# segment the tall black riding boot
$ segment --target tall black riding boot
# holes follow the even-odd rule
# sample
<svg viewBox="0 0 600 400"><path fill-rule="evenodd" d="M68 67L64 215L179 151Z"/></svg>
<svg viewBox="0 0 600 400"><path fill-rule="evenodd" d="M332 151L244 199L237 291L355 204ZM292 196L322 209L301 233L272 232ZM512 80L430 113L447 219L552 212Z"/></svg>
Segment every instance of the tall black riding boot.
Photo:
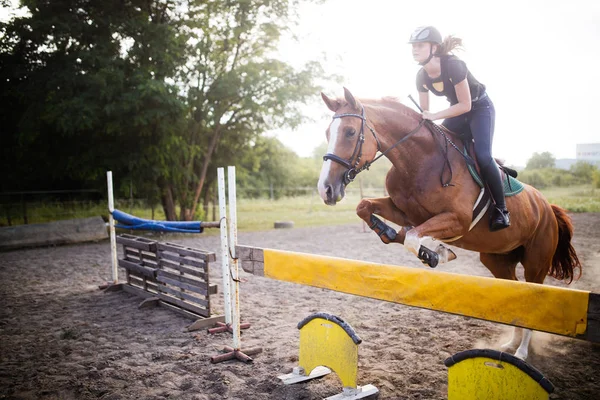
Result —
<svg viewBox="0 0 600 400"><path fill-rule="evenodd" d="M510 226L510 215L506 207L502 181L499 169L497 167L493 162L481 170L484 179L488 185L495 203L495 207L491 210L490 221L490 231L497 231L506 228Z"/></svg>

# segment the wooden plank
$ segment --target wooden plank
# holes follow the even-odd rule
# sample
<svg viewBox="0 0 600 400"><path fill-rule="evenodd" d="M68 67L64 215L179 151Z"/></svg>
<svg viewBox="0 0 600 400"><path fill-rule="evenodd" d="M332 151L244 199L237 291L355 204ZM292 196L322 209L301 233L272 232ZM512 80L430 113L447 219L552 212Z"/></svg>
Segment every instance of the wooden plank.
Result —
<svg viewBox="0 0 600 400"><path fill-rule="evenodd" d="M121 244L134 248L151 252L156 252L156 246L157 242L153 240L148 239L134 236L130 235L120 235L116 237L116 243Z"/></svg>
<svg viewBox="0 0 600 400"><path fill-rule="evenodd" d="M185 273L186 274L196 277L204 281L207 281L208 274L205 273L199 270L190 268L176 264L171 263L166 260L160 260L159 265L161 269L168 268Z"/></svg>
<svg viewBox="0 0 600 400"><path fill-rule="evenodd" d="M207 309L199 307L195 305L175 298L168 295L164 293L159 292L157 295L161 300L167 302L167 303L176 305L186 310L196 313L205 317L209 317L211 313Z"/></svg>
<svg viewBox="0 0 600 400"><path fill-rule="evenodd" d="M205 317L201 315L183 309L175 305L167 303L167 302L160 300L159 301L159 306L168 309L173 312L180 314L182 316L192 320L205 319Z"/></svg>
<svg viewBox="0 0 600 400"><path fill-rule="evenodd" d="M217 294L218 292L218 285L216 284L209 284L209 289L208 291L209 295Z"/></svg>
<svg viewBox="0 0 600 400"><path fill-rule="evenodd" d="M187 331L193 331L202 330L211 327L215 326L219 322L225 323L225 318L224 314L219 316L214 316L206 318L201 318L197 320L193 323L187 327Z"/></svg>
<svg viewBox="0 0 600 400"><path fill-rule="evenodd" d="M150 261L156 264L158 258L156 253L147 252L136 249L125 247L124 250L124 255L126 259L135 259L139 260Z"/></svg>
<svg viewBox="0 0 600 400"><path fill-rule="evenodd" d="M159 270L158 275L164 277L176 280L180 282L186 283L186 284L195 286L207 292L208 288L207 282L189 278L185 276L175 273L163 270Z"/></svg>
<svg viewBox="0 0 600 400"><path fill-rule="evenodd" d="M195 285L191 285L177 280L168 278L164 276L159 275L157 278L158 281L164 284L168 284L174 286L190 291L197 293L203 296L208 296L206 289L203 289ZM160 273L164 271L159 271Z"/></svg>
<svg viewBox="0 0 600 400"><path fill-rule="evenodd" d="M119 266L144 276L152 278L155 278L155 275L158 270L154 268L150 268L142 266L138 264L125 260L119 259L118 264Z"/></svg>
<svg viewBox="0 0 600 400"><path fill-rule="evenodd" d="M177 254L173 254L169 252L160 250L158 253L160 258L174 262L199 268L202 268L205 272L207 268L207 263L194 259L185 257Z"/></svg>
<svg viewBox="0 0 600 400"><path fill-rule="evenodd" d="M144 299L138 306L138 309L141 309L154 307L158 306L160 301L158 297L155 296Z"/></svg>
<svg viewBox="0 0 600 400"><path fill-rule="evenodd" d="M197 297L192 295L187 292L183 292L179 290L165 286L160 284L159 291L164 292L175 297L197 304L205 308L208 308L210 303L206 299Z"/></svg>
<svg viewBox="0 0 600 400"><path fill-rule="evenodd" d="M203 260L207 262L216 261L216 256L214 252L209 252L198 249L191 248L172 243L157 243L157 250L170 251L179 254L197 258Z"/></svg>
<svg viewBox="0 0 600 400"><path fill-rule="evenodd" d="M149 298L156 297L156 294L154 293L147 292L139 288L129 285L122 285L122 290L131 294L133 294L143 298Z"/></svg>
<svg viewBox="0 0 600 400"><path fill-rule="evenodd" d="M131 275L134 279L131 279L130 285L138 287L149 292L155 293L159 291L158 286L158 282L157 282L153 279L140 277Z"/></svg>

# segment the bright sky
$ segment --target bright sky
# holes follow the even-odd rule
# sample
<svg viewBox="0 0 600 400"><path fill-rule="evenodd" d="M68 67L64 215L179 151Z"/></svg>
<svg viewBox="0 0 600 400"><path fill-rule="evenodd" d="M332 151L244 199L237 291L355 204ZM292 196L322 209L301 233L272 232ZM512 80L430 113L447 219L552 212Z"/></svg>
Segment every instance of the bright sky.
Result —
<svg viewBox="0 0 600 400"><path fill-rule="evenodd" d="M600 64L600 0L506 0L495 2L479 0L430 0L426 1L356 0L328 0L320 5L301 3L299 27L293 29L298 41L289 38L282 40L280 57L298 67L309 60L320 60L328 72L342 76L344 85L358 97L396 96L411 107L408 93L416 97L415 75L420 67L413 61L407 40L416 26L435 25L444 35L453 34L463 39L465 50L456 54L465 61L476 78L487 86L488 93L496 106L496 129L493 152L495 156L506 160L509 165L523 166L534 152L550 151L556 158L575 158L576 143L600 143L600 129L595 123L600 112L600 80L597 75ZM313 104L302 111L317 122L303 125L294 131L285 130L270 132L301 156L311 156L315 147L325 141L324 133L332 115L322 102L319 93L315 93ZM342 85L326 81L326 95L340 97L343 93ZM447 107L446 100L431 95L433 112ZM0 19L6 20L10 11L2 8Z"/></svg>
<svg viewBox="0 0 600 400"><path fill-rule="evenodd" d="M600 63L600 0L506 0L498 2L468 0L388 1L329 0L321 5L301 5L300 26L294 30L300 41L284 40L280 48L283 59L297 66L313 58L320 60L329 72L341 75L347 88L357 97L397 96L407 105L411 105L408 94L416 98L415 75L420 67L413 61L407 40L416 26L434 25L445 35L452 34L463 39L465 51L457 53L467 64L474 76L485 85L496 108L496 126L493 151L495 156L506 160L509 165L523 166L534 152L550 151L556 158L575 158L576 144L600 142L600 129L595 121L600 110L600 80L597 76ZM304 111L317 122L304 125L295 131L281 131L273 132L282 142L302 156L310 156L316 146L323 142L331 114L320 99L319 93L315 93L315 103ZM327 83L326 95L343 96L342 85ZM431 95L433 112L448 106L445 100Z"/></svg>

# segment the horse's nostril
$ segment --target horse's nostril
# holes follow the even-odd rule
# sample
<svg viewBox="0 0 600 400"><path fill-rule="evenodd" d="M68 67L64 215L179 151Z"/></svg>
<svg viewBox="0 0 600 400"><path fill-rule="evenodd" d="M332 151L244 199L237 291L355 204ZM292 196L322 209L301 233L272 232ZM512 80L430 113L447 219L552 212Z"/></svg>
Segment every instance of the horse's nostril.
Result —
<svg viewBox="0 0 600 400"><path fill-rule="evenodd" d="M328 199L330 199L332 198L333 190L331 185L327 185L326 190L325 192Z"/></svg>

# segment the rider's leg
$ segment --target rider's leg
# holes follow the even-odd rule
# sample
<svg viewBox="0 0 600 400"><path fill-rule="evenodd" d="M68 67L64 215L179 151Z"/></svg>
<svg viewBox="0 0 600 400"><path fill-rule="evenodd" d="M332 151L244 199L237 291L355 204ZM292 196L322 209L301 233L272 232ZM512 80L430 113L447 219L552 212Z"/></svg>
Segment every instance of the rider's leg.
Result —
<svg viewBox="0 0 600 400"><path fill-rule="evenodd" d="M483 178L489 187L496 206L492 211L490 222L490 230L493 231L499 230L510 226L510 220L505 200L503 186L499 169L492 157L492 144L494 132L495 112L493 104L489 98L485 98L474 104L471 111L470 126L475 142L475 150Z"/></svg>
<svg viewBox="0 0 600 400"><path fill-rule="evenodd" d="M443 126L452 132L462 136L466 136L469 135L470 128L469 125L467 115L464 114L459 116L450 118L446 118L442 123Z"/></svg>

